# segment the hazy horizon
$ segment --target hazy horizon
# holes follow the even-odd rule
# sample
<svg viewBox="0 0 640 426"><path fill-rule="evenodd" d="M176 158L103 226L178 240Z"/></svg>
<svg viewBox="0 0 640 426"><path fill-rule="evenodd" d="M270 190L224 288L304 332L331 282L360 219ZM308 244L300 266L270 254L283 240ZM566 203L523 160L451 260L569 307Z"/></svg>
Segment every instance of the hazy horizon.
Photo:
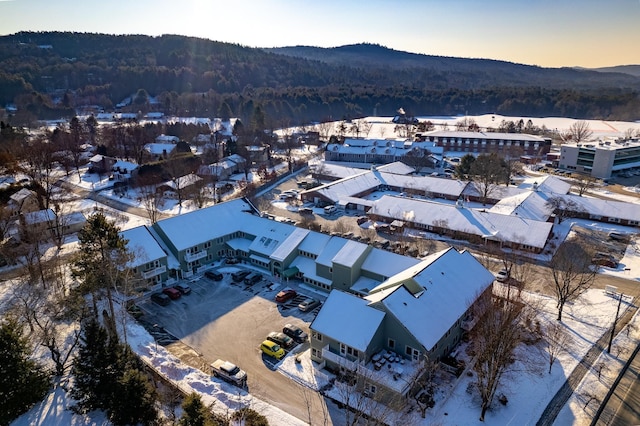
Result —
<svg viewBox="0 0 640 426"><path fill-rule="evenodd" d="M154 36L165 34L184 35L260 48L297 46L332 47L362 43L378 44L399 51L439 56L491 59L545 67L580 67L593 68L640 64L640 49L633 48L640 42L640 32L635 22L640 14L640 0L613 0L606 2L591 0L538 0L534 2L499 0L480 2L472 0L434 1L406 0L400 4L387 0L371 0L365 4L351 0L329 0L301 5L291 0L243 0L226 4L220 1L188 0L179 3L166 0L148 0L99 2L92 0L77 3L70 0L0 0L0 14L4 19L0 33L7 35L22 31L64 31L111 34L140 34Z"/></svg>

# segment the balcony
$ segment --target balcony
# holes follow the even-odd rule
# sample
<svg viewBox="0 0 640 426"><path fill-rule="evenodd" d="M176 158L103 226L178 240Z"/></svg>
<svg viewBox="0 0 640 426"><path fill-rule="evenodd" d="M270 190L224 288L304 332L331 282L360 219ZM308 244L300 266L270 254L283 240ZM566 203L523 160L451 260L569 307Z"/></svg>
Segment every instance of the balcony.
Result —
<svg viewBox="0 0 640 426"><path fill-rule="evenodd" d="M148 279L166 272L166 267L165 265L152 269L148 271L142 272L142 275L144 279Z"/></svg>
<svg viewBox="0 0 640 426"><path fill-rule="evenodd" d="M415 380L416 376L423 371L423 366L421 362L403 359L398 362L386 362L385 365L376 367L375 362L371 361L367 363L362 362L354 362L338 354L331 352L328 345L322 347L322 358L326 361L330 361L339 365L350 371L354 372L366 380L377 383L403 395L407 394ZM381 358L386 351L381 351L379 356Z"/></svg>
<svg viewBox="0 0 640 426"><path fill-rule="evenodd" d="M347 358L340 355L334 353L329 350L329 345L327 345L322 348L322 355L323 359L325 359L335 363L341 366L350 371L356 371L358 368L358 363L353 361L348 360Z"/></svg>
<svg viewBox="0 0 640 426"><path fill-rule="evenodd" d="M186 253L185 256L185 260L188 262L193 262L200 259L204 258L208 255L206 250L203 250L198 252L192 253Z"/></svg>

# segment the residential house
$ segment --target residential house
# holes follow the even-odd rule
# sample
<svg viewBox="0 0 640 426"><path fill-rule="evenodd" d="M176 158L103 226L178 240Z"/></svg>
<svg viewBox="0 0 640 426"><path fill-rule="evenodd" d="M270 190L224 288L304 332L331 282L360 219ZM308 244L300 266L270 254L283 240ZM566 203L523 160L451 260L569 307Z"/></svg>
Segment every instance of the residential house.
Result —
<svg viewBox="0 0 640 426"><path fill-rule="evenodd" d="M359 376L362 389L368 396L375 396L377 400L388 402L405 397L411 392L417 376L421 374L421 364L425 359L438 360L449 354L475 322L473 316L475 304L491 295L494 276L467 251L458 251L452 248L428 256L422 261L395 274L374 288L365 297L333 289L311 326L311 358L317 363L341 376Z"/></svg>
<svg viewBox="0 0 640 426"><path fill-rule="evenodd" d="M26 188L22 188L10 196L7 206L12 216L15 217L19 215L39 210L39 202L37 193Z"/></svg>

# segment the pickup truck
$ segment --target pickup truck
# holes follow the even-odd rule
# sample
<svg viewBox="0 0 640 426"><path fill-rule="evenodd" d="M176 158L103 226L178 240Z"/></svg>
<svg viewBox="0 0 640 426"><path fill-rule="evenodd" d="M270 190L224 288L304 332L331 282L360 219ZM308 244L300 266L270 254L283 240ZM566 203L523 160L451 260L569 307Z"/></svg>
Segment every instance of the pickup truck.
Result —
<svg viewBox="0 0 640 426"><path fill-rule="evenodd" d="M212 375L219 378L243 388L246 387L247 378L247 374L237 366L227 361L219 359L211 364Z"/></svg>

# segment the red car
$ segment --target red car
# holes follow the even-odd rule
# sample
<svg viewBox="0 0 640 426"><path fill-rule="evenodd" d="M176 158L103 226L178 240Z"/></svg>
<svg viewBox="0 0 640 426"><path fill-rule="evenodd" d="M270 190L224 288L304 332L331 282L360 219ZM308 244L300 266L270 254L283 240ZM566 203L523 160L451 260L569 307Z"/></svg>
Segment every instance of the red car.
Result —
<svg viewBox="0 0 640 426"><path fill-rule="evenodd" d="M285 302L297 296L297 292L296 291L291 289L286 289L288 290L283 290L278 293L275 298L276 302Z"/></svg>
<svg viewBox="0 0 640 426"><path fill-rule="evenodd" d="M174 300L178 299L182 296L181 295L180 291L176 289L171 287L166 287L168 288L164 288L162 292Z"/></svg>

